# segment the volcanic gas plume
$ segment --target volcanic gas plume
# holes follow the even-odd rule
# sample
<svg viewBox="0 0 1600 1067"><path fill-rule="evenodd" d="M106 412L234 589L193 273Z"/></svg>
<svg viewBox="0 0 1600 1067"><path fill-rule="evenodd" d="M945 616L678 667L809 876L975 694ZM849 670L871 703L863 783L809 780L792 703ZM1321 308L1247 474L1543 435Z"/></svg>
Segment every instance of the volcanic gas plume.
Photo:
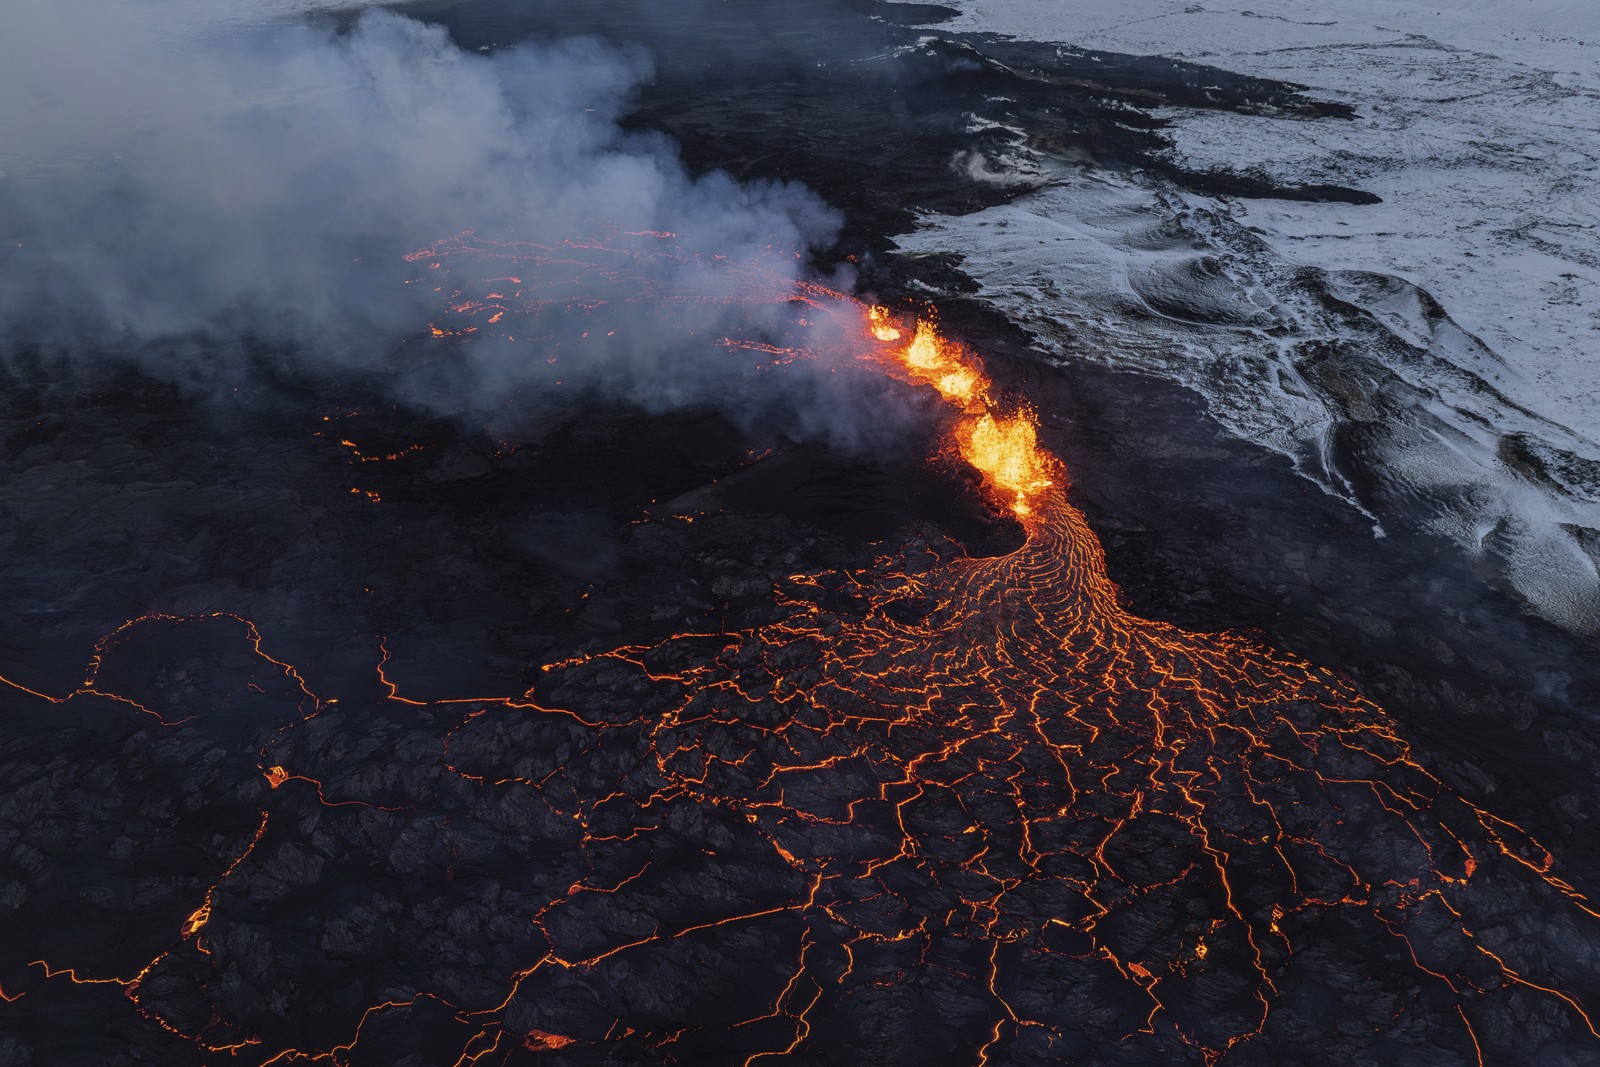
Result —
<svg viewBox="0 0 1600 1067"><path fill-rule="evenodd" d="M1518 827L1456 794L1414 756L1395 720L1333 673L1239 635L1194 633L1129 613L1108 577L1098 540L1070 501L1068 469L1039 446L1035 416L991 381L978 358L926 317L861 305L824 285L773 291L796 325L794 337L719 338L724 349L761 358L756 374L844 354L940 399L948 462L968 464L993 502L1020 522L1026 543L1004 557L976 558L925 532L904 534L866 571L795 573L775 589L773 621L742 630L686 633L543 664L533 687L518 696L424 699L408 692L406 662L379 664L388 704L439 728L439 813L489 826L515 806L533 806L588 871L514 915L522 958L462 995L401 983L368 991L355 1026L317 1047L297 1047L227 1010L226 988L249 906L224 900L241 874L282 862L312 818L408 821L428 812L342 794L302 752L298 738L334 709L313 676L271 657L272 638L242 619L136 619L106 638L82 688L52 701L110 698L170 723L176 716L113 684L119 651L145 633L175 626L233 628L255 657L252 675L301 709L260 747L261 821L160 954L124 974L88 973L70 953L50 952L7 997L27 996L43 982L115 982L151 1022L242 1063L358 1062L387 1019L436 1019L461 1065L558 1052L574 1061L782 1063L786 1055L873 1049L880 1020L905 1015L932 988L952 1012L985 1020L944 1053L952 1063L1108 1061L1118 1041L1171 1062L1245 1062L1264 1042L1290 1041L1325 1002L1362 1027L1450 1027L1433 1038L1482 1064L1506 1055L1509 1019L1533 1020L1593 1050L1593 975L1562 972L1547 944L1510 935L1506 910L1535 909L1591 926L1600 910L1566 880L1552 853ZM472 241L429 249L425 260L497 275L476 298L439 282L453 310L432 328L471 344L492 328L511 336L537 330L536 264L504 271L507 247ZM750 970L760 1009L746 1013L661 984L678 961L776 958L775 971ZM727 880L717 857L743 850L762 877ZM666 847L683 826L707 826L697 857ZM605 1026L563 1024L574 997L608 1017ZM1366 975L1360 994L1325 981L1335 961ZM659 910L688 890L699 912ZM709 988L729 979L707 961L699 972ZM916 1053L878 1049L885 1063Z"/></svg>

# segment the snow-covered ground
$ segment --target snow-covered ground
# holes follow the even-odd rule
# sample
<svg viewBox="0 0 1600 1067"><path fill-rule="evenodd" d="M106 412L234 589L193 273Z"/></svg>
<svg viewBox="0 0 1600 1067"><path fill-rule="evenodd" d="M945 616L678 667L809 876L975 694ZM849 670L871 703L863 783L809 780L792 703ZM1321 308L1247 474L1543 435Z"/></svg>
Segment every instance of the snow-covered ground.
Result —
<svg viewBox="0 0 1600 1067"><path fill-rule="evenodd" d="M1064 356L1095 358L1175 378L1203 393L1224 425L1292 455L1301 470L1389 524L1420 521L1499 561L1509 582L1546 616L1578 629L1600 629L1600 316L1600 4L1570 0L1330 0L1314 6L1277 0L1154 0L1115 6L1068 0L952 0L964 16L940 27L1005 34L1121 53L1167 56L1309 86L1310 95L1354 105L1354 121L1178 110L1167 112L1176 158L1189 166L1261 173L1288 184L1325 183L1360 187L1384 198L1371 206L1256 200L1220 203L1146 182L1064 170L1061 181L1008 206L960 219L934 219L904 242L908 250L960 249L987 294ZM1354 486L1338 445L1354 440L1385 468L1378 489ZM1221 300L1219 316L1192 304Z"/></svg>

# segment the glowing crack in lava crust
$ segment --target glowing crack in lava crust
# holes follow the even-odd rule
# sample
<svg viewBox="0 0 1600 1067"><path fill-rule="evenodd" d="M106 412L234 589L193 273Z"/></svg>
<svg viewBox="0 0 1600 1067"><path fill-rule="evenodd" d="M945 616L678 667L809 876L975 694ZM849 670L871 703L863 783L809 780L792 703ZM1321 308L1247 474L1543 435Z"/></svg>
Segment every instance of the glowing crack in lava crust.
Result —
<svg viewBox="0 0 1600 1067"><path fill-rule="evenodd" d="M1032 412L1006 405L974 356L933 327L813 286L779 297L850 320L858 352L914 387L934 388L948 405L949 447L1023 523L1027 542L1002 558L970 558L944 543L913 536L864 573L796 573L776 589L777 621L740 632L685 634L546 664L536 687L520 697L427 701L406 695L403 663L379 666L389 702L445 722L441 772L492 805L539 803L593 872L527 910L535 949L474 1002L443 1005L460 1031L460 1063L502 1063L515 1051L578 1053L628 1042L616 1056L673 1062L694 1037L732 1063L777 1063L817 1048L872 1048L873 1019L903 1011L932 976L957 985L959 1010L982 1020L946 1063L1078 1062L1136 1034L1176 1062L1247 1062L1284 1011L1304 1013L1339 995L1321 977L1336 955L1360 960L1368 1009L1349 1023L1376 1031L1415 1016L1452 1025L1431 1039L1481 1064L1510 1038L1482 1024L1510 1012L1597 1048L1582 974L1558 973L1540 942L1511 934L1506 911L1545 910L1570 926L1600 918L1545 848L1519 828L1457 795L1415 759L1392 718L1331 672L1238 635L1193 633L1125 611L1094 534L1068 499L1065 468L1038 447ZM144 1008L151 982L199 965L226 884L272 836L280 798L306 787L322 807L352 804L295 768L300 723L262 749L263 825L162 955L119 983ZM755 1015L677 1014L665 992L642 1008L607 992L647 984L662 958L694 955L718 937L777 972ZM651 909L685 874L650 845L660 826L701 818L724 819L766 855L762 882L703 893L705 913L664 920ZM372 997L358 1027L334 1047L288 1049L220 1020L162 1023L254 1062L356 1061L373 1021L442 995L415 987ZM568 1033L526 1021L577 988L617 1009L605 1033ZM273 659L308 699L307 723L327 711L314 680ZM633 899L631 925L595 926L596 903ZM511 300L460 302L458 314L500 318ZM775 364L806 354L766 344ZM56 979L95 980L40 961Z"/></svg>

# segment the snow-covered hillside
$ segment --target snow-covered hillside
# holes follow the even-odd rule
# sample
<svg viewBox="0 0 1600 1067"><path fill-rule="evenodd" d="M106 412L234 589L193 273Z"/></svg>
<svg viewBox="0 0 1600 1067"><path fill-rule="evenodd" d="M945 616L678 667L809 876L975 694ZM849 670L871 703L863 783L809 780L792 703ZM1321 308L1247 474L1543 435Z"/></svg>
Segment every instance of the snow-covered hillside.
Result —
<svg viewBox="0 0 1600 1067"><path fill-rule="evenodd" d="M1362 206L1277 200L1215 201L1134 176L1128 180L1062 167L1060 181L1010 205L963 218L937 218L904 242L909 251L959 249L985 293L1065 357L1100 359L1181 380L1205 395L1223 424L1292 455L1301 470L1375 515L1379 525L1423 524L1502 564L1504 577L1544 614L1578 630L1600 628L1600 224L1600 5L1554 0L1444 0L1426 6L1389 0L1334 0L1310 8L1277 0L1211 4L1161 0L1117 7L1064 0L957 0L965 15L939 28L1012 35L1120 53L1167 56L1309 86L1312 95L1354 106L1352 121L1171 110L1174 156L1184 166L1258 174L1285 184L1343 184L1376 193L1384 202Z"/></svg>

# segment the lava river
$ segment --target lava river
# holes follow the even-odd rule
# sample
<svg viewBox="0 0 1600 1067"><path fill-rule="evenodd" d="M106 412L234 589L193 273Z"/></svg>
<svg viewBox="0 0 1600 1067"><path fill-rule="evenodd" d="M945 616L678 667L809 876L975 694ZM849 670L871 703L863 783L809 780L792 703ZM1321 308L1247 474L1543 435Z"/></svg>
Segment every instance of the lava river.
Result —
<svg viewBox="0 0 1600 1067"><path fill-rule="evenodd" d="M1438 1062L1508 1062L1521 1029L1536 1025L1594 1056L1594 973L1567 963L1548 930L1590 928L1600 915L1532 836L1454 793L1413 754L1395 720L1333 673L1234 633L1193 633L1125 611L1094 534L1070 501L1068 469L1038 447L1033 416L989 381L978 358L927 322L808 286L796 298L819 313L848 319L860 358L942 399L950 459L970 464L997 508L1013 510L1027 537L1011 554L977 559L930 533L907 533L866 571L797 573L776 585L773 621L739 632L688 633L549 663L526 695L433 701L408 693L403 661L379 667L390 709L437 725L441 799L453 824L504 825L513 810L538 811L546 846L517 835L532 862L559 853L570 874L552 888L532 877L491 927L457 935L514 941L514 964L443 988L402 977L368 991L353 1026L312 1048L227 1009L228 926L248 911L227 903L230 882L281 856L310 817L408 821L426 805L397 803L372 811L343 796L296 739L336 710L305 671L257 658L304 711L260 746L261 824L158 957L125 975L87 975L52 957L34 964L25 983L114 980L152 1021L241 1062L377 1062L366 1049L391 1016L448 1032L457 1063L731 1062L1198 1063L1298 1062L1339 1031L1375 1063L1410 1041L1442 1050ZM145 620L107 640L103 660L140 628L218 624ZM94 676L79 694L143 699ZM456 311L482 323L505 308L466 301ZM1518 915L1552 915L1545 937L1527 936ZM178 1012L175 988L210 1007ZM246 630L261 658L273 638ZM805 356L769 344L774 361Z"/></svg>

